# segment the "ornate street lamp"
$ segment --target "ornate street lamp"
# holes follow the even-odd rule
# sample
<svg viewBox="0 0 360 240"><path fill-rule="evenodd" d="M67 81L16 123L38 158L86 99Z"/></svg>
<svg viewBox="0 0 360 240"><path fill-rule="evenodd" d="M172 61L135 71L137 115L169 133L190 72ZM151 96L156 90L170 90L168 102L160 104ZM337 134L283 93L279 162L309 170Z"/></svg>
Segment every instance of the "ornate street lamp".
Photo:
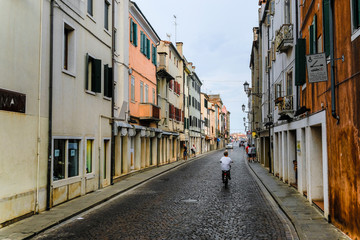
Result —
<svg viewBox="0 0 360 240"><path fill-rule="evenodd" d="M242 111L245 112L245 104L243 104L242 107Z"/></svg>
<svg viewBox="0 0 360 240"><path fill-rule="evenodd" d="M245 116L243 119L244 123L246 120Z"/></svg>

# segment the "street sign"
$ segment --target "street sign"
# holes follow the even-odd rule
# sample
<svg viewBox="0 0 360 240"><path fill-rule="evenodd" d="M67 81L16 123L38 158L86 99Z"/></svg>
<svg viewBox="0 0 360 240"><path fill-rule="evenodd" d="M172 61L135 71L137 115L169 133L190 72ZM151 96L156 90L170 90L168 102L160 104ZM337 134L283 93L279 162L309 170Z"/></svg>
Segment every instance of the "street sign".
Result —
<svg viewBox="0 0 360 240"><path fill-rule="evenodd" d="M320 53L318 54L307 55L306 57L307 67L309 82L312 83L324 81L328 81L327 70L327 65L325 53Z"/></svg>

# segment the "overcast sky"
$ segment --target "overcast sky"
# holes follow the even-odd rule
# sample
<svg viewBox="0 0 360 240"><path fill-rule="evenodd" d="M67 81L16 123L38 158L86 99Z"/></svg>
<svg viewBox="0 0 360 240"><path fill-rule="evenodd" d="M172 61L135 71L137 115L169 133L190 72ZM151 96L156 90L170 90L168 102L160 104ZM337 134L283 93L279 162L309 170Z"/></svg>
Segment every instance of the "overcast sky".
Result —
<svg viewBox="0 0 360 240"><path fill-rule="evenodd" d="M244 132L244 123L243 118L246 114L241 111L241 104L247 105L247 98L244 93L242 84L246 81L250 82L251 76L249 65L252 42L252 28L257 26L257 17L258 1L250 0L164 0L134 0L157 33L162 40L169 40L167 34L171 34L171 41L175 43L175 34L177 42L183 42L183 52L187 60L195 65L197 74L203 82L202 91L209 94L220 94L224 104L231 113L231 133L238 132ZM174 15L176 15L177 22L176 35L175 33Z"/></svg>

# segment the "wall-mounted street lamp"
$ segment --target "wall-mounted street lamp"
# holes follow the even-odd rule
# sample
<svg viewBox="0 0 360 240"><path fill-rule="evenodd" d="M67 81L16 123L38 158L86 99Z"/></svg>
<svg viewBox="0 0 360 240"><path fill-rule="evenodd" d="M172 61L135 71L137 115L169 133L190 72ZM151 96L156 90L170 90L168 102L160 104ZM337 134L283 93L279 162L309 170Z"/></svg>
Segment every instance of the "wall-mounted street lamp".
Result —
<svg viewBox="0 0 360 240"><path fill-rule="evenodd" d="M262 97L262 93L258 93L252 92L252 88L249 88L249 84L246 80L244 84L243 83L245 93L249 95L249 94L252 95L256 96L260 98Z"/></svg>
<svg viewBox="0 0 360 240"><path fill-rule="evenodd" d="M244 123L246 120L245 116L243 119Z"/></svg>

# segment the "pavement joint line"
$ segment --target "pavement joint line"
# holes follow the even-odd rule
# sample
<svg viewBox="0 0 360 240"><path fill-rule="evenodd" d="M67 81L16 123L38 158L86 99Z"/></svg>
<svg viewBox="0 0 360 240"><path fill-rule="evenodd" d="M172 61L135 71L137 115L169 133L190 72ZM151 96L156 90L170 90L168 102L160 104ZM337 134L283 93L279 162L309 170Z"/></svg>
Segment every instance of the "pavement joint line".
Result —
<svg viewBox="0 0 360 240"><path fill-rule="evenodd" d="M308 238L306 236L303 232L298 222L292 214L291 214L289 209L281 204L282 201L273 193L272 192L259 176L256 172L247 161L246 162L249 167L259 180L265 188L275 201L279 207L284 213L288 218L293 225L297 233L300 240L304 240Z"/></svg>
<svg viewBox="0 0 360 240"><path fill-rule="evenodd" d="M74 217L91 209L112 199L140 185L157 177L177 168L184 165L207 156L211 154L219 151L223 151L223 149L215 149L217 150L212 150L208 152L198 155L187 160L180 159L174 162L162 165L155 168L145 169L127 177L128 178L145 173L149 173L149 171L157 169L160 171L155 174L125 188L100 200L99 200L92 204L68 215L53 223L47 225L38 230L33 231L29 233L22 233L20 234L27 235L20 239L30 239L37 235L58 225ZM84 195L63 203L68 203L79 198L88 196L90 195ZM114 187L114 185L122 183L120 181L107 187ZM48 211L43 212L48 214L52 209L56 210L56 206ZM29 217L36 216L40 214L36 214ZM163 166L164 170L162 172L161 169ZM7 226L10 227L11 225ZM5 228L2 229L5 230Z"/></svg>

